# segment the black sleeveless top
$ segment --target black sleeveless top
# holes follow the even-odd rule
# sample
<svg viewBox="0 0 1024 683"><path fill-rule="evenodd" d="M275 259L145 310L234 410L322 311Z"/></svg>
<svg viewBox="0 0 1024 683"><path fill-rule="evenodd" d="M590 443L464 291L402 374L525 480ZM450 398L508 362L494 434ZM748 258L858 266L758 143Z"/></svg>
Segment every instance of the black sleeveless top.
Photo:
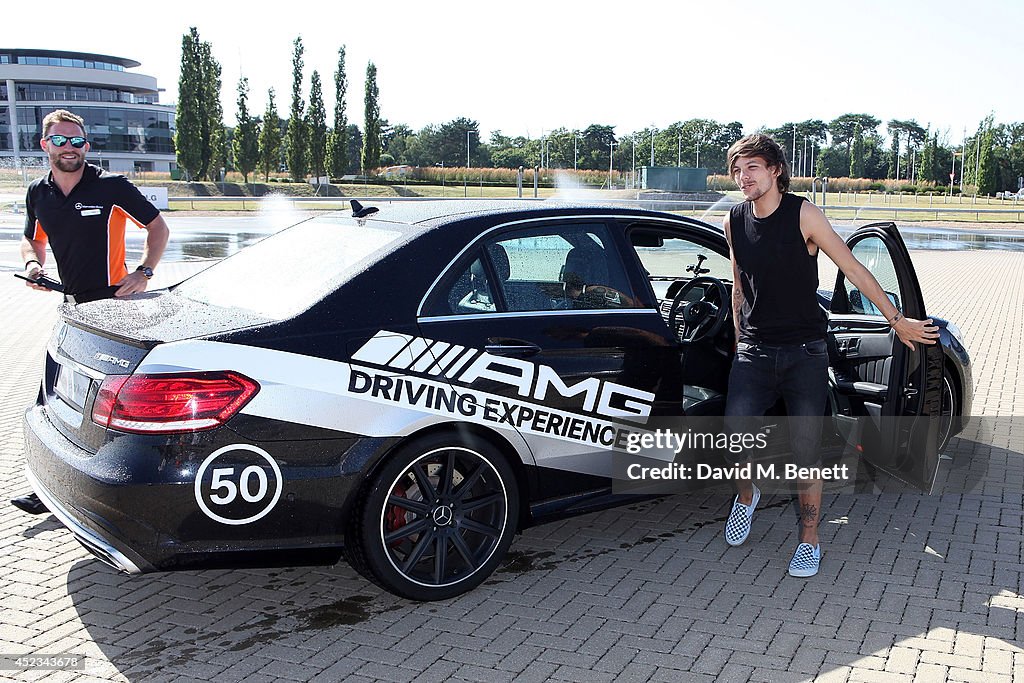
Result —
<svg viewBox="0 0 1024 683"><path fill-rule="evenodd" d="M828 319L817 298L818 278L817 257L809 255L800 228L800 211L805 198L786 192L779 206L771 215L760 219L754 216L752 202L745 201L732 207L730 214L731 243L738 267L740 281L733 286L741 286L744 300L740 313L740 341L773 345L798 344L825 338Z"/></svg>

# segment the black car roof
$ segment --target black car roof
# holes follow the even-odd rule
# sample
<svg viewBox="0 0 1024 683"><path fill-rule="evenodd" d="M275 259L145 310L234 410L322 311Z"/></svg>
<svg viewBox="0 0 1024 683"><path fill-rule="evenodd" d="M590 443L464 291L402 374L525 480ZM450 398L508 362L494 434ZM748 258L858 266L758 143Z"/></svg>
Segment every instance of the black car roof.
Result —
<svg viewBox="0 0 1024 683"><path fill-rule="evenodd" d="M608 203L569 202L553 200L528 200L524 199L502 200L483 199L479 200L464 199L460 200L403 200L399 201L381 200L366 201L363 205L377 207L380 211L372 216L373 221L402 223L428 230L455 222L481 217L502 215L512 219L517 213L527 217L574 215L582 212L592 215L630 215L679 219L674 215Z"/></svg>

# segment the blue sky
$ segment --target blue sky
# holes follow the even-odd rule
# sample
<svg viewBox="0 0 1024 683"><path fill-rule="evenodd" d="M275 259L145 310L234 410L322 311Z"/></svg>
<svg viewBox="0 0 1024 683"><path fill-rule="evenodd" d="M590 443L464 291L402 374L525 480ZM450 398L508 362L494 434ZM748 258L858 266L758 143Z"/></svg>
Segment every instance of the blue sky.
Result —
<svg viewBox="0 0 1024 683"><path fill-rule="evenodd" d="M305 95L313 68L321 72L329 118L333 110L333 77L339 45L347 45L349 120L361 125L364 76L368 59L377 65L382 117L417 128L461 116L476 118L484 130L537 137L557 126L614 125L618 134L696 117L742 122L748 131L789 121L865 112L885 120L913 118L956 143L992 111L997 122L1024 121L1022 14L1019 5L1002 0L822 3L722 1L633 3L518 0L514 3L454 2L273 2L270 15L251 2L247 14L238 3L183 2L110 6L50 1L43 9L25 2L3 10L6 27L20 27L17 39L7 30L2 47L67 49L130 57L143 63L137 71L158 77L165 103L175 101L182 34L195 24L223 67L225 118L233 123L238 75L251 80L250 111L262 112L268 87L276 89L279 111L286 114L290 97L292 40L300 34L306 46Z"/></svg>

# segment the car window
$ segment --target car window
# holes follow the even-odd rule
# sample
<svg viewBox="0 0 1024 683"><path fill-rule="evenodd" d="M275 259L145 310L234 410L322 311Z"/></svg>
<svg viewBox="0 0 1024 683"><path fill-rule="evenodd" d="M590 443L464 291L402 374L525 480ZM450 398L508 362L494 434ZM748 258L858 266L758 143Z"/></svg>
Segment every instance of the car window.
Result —
<svg viewBox="0 0 1024 683"><path fill-rule="evenodd" d="M852 253L874 276L892 303L902 312L902 304L899 294L899 283L895 267L890 253L883 240L877 237L868 237L854 244ZM844 278L844 285L850 306L850 313L882 316L881 311L851 283Z"/></svg>
<svg viewBox="0 0 1024 683"><path fill-rule="evenodd" d="M393 224L376 224L339 216L323 216L285 229L242 250L183 282L174 291L193 300L218 306L249 311L270 319L283 320L304 311L399 244L404 233Z"/></svg>
<svg viewBox="0 0 1024 683"><path fill-rule="evenodd" d="M691 279L697 275L705 275L731 282L733 274L730 258L721 255L707 247L679 236L657 232L634 230L631 234L631 240L643 267L646 271L658 299L665 299L669 288L674 282ZM699 273L695 273L699 265Z"/></svg>
<svg viewBox="0 0 1024 683"><path fill-rule="evenodd" d="M485 244L485 251L497 278L495 285L499 288L508 311L575 310L634 308L634 295L625 273L620 256L604 224L568 224L520 230L503 234Z"/></svg>
<svg viewBox="0 0 1024 683"><path fill-rule="evenodd" d="M457 275L442 287L443 296L433 295L425 308L425 315L448 315L477 314L497 311L496 300L482 258L476 257L469 266L459 271Z"/></svg>

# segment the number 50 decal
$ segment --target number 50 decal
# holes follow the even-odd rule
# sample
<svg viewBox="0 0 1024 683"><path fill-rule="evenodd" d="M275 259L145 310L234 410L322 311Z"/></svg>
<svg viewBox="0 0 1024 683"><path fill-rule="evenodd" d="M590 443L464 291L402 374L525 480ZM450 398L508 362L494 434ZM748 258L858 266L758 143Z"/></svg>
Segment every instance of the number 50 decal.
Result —
<svg viewBox="0 0 1024 683"><path fill-rule="evenodd" d="M265 450L249 444L233 444L218 449L207 457L197 471L194 487L196 501L203 513L215 521L231 525L243 525L259 520L273 509L281 495L283 478L279 466ZM274 480L268 475L267 465Z"/></svg>

